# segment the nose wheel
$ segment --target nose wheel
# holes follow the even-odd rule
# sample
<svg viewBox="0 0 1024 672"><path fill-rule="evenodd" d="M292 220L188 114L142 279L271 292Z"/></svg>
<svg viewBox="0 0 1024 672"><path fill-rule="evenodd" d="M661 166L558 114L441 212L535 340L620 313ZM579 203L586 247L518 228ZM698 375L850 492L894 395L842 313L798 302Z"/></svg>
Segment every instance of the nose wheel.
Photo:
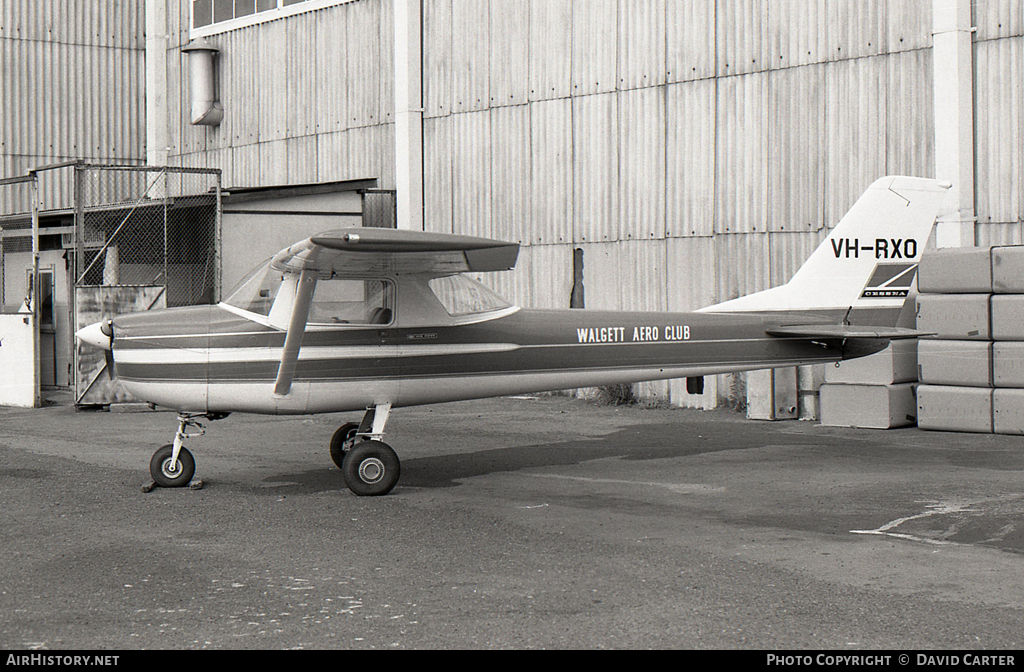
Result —
<svg viewBox="0 0 1024 672"><path fill-rule="evenodd" d="M355 494L361 496L382 496L388 494L398 482L400 474L400 462L394 450L381 440L390 410L390 404L381 404L368 409L361 423L345 423L333 435L330 445L331 458L342 471L347 487Z"/></svg>
<svg viewBox="0 0 1024 672"><path fill-rule="evenodd" d="M177 459L173 459L173 444L167 444L158 449L151 458L150 467L150 473L156 485L167 488L183 487L189 485L195 473L195 460L191 453L183 447L179 449Z"/></svg>
<svg viewBox="0 0 1024 672"><path fill-rule="evenodd" d="M202 480L194 479L195 471L195 460L191 452L183 446L185 440L205 435L205 427L196 418L202 418L213 421L227 417L228 413L178 413L178 426L173 443L164 445L155 452L150 461L150 474L153 480L142 487L143 492L148 492L157 486L168 488L188 487L192 489L202 489ZM188 428L196 428L198 432L188 433Z"/></svg>

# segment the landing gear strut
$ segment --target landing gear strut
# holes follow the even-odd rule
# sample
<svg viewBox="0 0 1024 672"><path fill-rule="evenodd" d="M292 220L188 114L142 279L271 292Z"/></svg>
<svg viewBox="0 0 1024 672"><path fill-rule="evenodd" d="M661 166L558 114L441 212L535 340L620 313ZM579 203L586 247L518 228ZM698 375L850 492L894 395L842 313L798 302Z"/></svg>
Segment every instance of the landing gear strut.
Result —
<svg viewBox="0 0 1024 672"><path fill-rule="evenodd" d="M368 408L361 424L347 423L341 426L332 437L330 449L332 459L342 471L348 488L357 496L382 496L391 491L399 479L400 471L400 462L394 450L381 440L391 407L389 403Z"/></svg>
<svg viewBox="0 0 1024 672"><path fill-rule="evenodd" d="M153 482L142 487L147 493L155 486L171 488L188 486L191 490L202 488L202 480L193 480L195 472L195 459L183 444L186 439L195 438L205 434L205 426L198 421L197 417L213 421L227 417L227 413L188 413L180 412L178 416L178 426L173 443L162 446L154 453L150 463L150 472ZM191 433L186 432L189 427L197 428L199 432Z"/></svg>

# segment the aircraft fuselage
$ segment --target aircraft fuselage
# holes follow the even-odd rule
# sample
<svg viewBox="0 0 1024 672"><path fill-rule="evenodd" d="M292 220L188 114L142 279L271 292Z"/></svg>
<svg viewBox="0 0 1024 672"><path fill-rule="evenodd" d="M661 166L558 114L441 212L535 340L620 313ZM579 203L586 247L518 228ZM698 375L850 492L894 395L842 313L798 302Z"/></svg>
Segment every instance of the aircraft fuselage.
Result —
<svg viewBox="0 0 1024 672"><path fill-rule="evenodd" d="M253 321L222 306L201 306L122 316L115 319L113 346L118 377L131 395L164 407L199 412L238 412L293 414L352 411L383 403L398 407L548 390L603 385L842 360L842 342L817 342L768 336L765 328L783 323L781 315L637 312L521 309L475 323L438 326L324 326L307 328L289 395L272 394L286 335L285 330ZM795 321L809 321L805 313Z"/></svg>

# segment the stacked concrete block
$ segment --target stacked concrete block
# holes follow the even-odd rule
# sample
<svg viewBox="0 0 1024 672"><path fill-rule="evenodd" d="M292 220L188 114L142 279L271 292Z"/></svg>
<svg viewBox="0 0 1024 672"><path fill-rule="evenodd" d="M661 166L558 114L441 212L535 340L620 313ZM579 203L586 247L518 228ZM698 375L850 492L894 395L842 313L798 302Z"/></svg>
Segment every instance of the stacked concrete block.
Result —
<svg viewBox="0 0 1024 672"><path fill-rule="evenodd" d="M917 328L935 335L919 340L917 405L918 425L923 429L1024 435L1024 246L936 250L924 256L919 267L917 307Z"/></svg>
<svg viewBox="0 0 1024 672"><path fill-rule="evenodd" d="M820 421L821 425L880 429L887 429L914 425L916 421L916 403L913 389L917 379L917 363L916 340L893 341L884 351L865 357L844 361L825 367L824 383L819 390ZM913 301L908 301L897 322L898 327L913 328L915 323Z"/></svg>
<svg viewBox="0 0 1024 672"><path fill-rule="evenodd" d="M821 425L883 429L914 425L916 421L916 405L913 386L917 379L917 363L916 342L910 341L894 341L883 351L866 357L845 361L826 368L825 381L819 391Z"/></svg>

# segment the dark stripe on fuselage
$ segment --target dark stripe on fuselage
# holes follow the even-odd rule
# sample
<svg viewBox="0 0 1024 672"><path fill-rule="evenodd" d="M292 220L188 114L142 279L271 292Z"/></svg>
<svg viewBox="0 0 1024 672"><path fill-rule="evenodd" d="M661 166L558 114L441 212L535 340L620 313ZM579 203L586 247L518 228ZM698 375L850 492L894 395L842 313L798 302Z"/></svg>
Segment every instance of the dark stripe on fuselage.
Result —
<svg viewBox="0 0 1024 672"><path fill-rule="evenodd" d="M422 328L343 328L307 332L302 346L307 353L317 346L360 348L360 356L329 359L299 359L295 376L296 381L329 381L477 376L562 371L654 369L704 366L769 365L774 361L831 361L839 358L841 351L803 340L766 337L766 325L777 324L780 316L686 313L642 313L523 310L505 317L472 325ZM132 350L144 356L145 349L180 349L282 347L285 332L264 327L216 307L205 307L190 313L155 313L136 319L120 318L115 323L115 362L119 351ZM261 361L192 363L117 363L117 374L126 380L200 382L274 381L279 365L274 359ZM521 346L511 351L460 353L454 348L468 344L510 344ZM184 338L171 337L169 316L180 322L182 317L193 318ZM366 346L382 346L380 356L366 356ZM428 346L428 354L415 354L419 344ZM204 324L214 333L203 334L199 325ZM808 316L802 314L796 322L808 322ZM443 353L445 346L453 346L453 353Z"/></svg>

